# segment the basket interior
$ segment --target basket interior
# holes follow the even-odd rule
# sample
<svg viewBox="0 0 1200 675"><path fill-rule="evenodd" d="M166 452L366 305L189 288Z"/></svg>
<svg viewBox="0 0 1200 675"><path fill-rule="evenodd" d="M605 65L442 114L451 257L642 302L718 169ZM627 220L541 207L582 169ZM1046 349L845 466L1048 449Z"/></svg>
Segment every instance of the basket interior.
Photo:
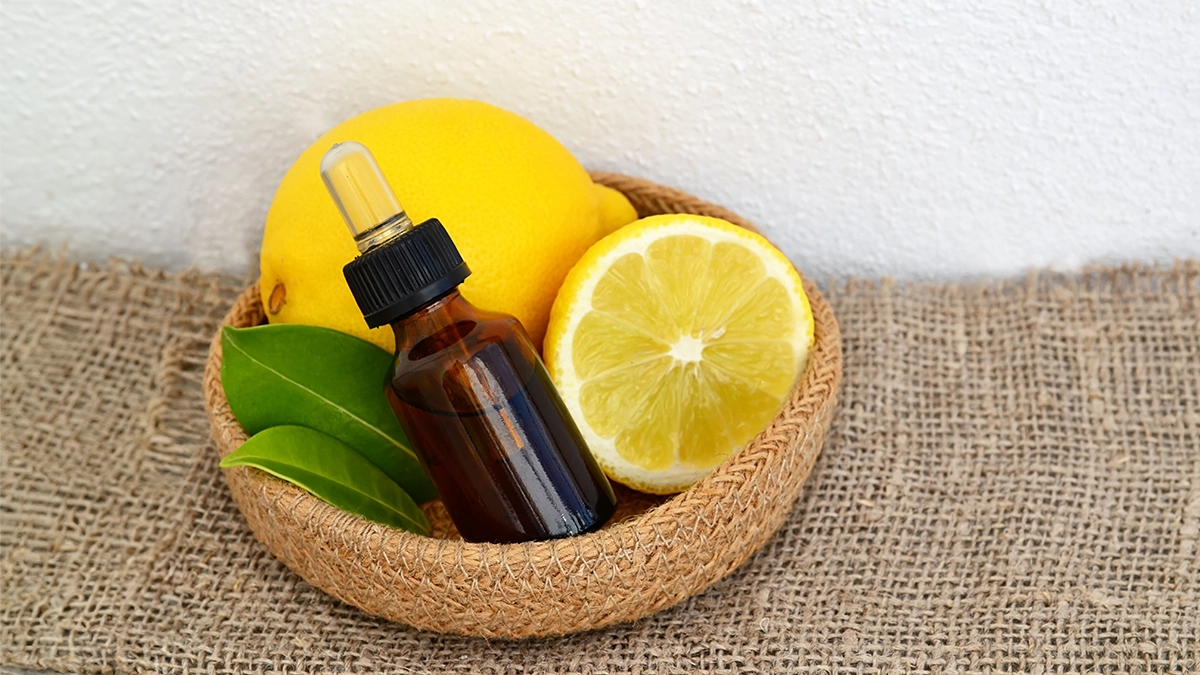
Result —
<svg viewBox="0 0 1200 675"><path fill-rule="evenodd" d="M665 503L676 496L666 495L655 495L639 492L614 482L612 484L618 500L618 507L615 514L604 527L606 528L644 513L649 510ZM439 498L421 505L429 521L431 528L430 537L449 540L462 540L449 515ZM261 302L257 284L254 284L245 298L245 304L248 310L243 316L241 321L234 321L240 328L267 324L266 317L261 307Z"/></svg>

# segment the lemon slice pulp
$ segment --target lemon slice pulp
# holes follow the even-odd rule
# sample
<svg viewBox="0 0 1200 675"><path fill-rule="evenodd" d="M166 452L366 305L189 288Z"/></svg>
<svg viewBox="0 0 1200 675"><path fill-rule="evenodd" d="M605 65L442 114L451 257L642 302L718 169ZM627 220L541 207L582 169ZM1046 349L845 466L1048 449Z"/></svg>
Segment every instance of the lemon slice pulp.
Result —
<svg viewBox="0 0 1200 675"><path fill-rule="evenodd" d="M777 412L805 365L814 338L811 310L798 273L782 253L758 235L719 219L688 215L649 217L619 230L594 245L567 276L553 308L545 345L547 367L595 457L612 479L645 491L665 494L686 488L751 440Z"/></svg>

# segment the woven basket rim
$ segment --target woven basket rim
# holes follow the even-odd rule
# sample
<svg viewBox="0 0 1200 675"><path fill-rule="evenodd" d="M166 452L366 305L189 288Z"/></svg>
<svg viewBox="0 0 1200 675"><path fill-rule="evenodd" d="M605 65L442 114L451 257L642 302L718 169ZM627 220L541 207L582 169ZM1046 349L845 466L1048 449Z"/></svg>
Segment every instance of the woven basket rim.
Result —
<svg viewBox="0 0 1200 675"><path fill-rule="evenodd" d="M796 443L795 434L823 436L834 406L841 373L840 332L831 310L814 284L804 281L813 313L816 337L805 373L787 399L781 411L752 442L690 488L645 511L592 533L565 539L517 544L491 544L432 538L392 529L342 512L290 483L245 467L222 469L240 508L247 514L246 493L288 506L289 513L305 513L306 521L324 524L317 530L305 531L320 552L327 548L373 549L373 554L420 562L422 569L438 570L449 561L466 576L494 573L493 566L511 564L511 559L579 562L583 567L628 545L645 548L702 545L710 533L692 522L732 495L731 507L736 505L737 493L745 484L769 478L775 462ZM220 382L221 344L219 328L211 344L204 380L205 401L219 455L225 457L248 438L233 417ZM616 622L610 621L558 630L477 630L472 627L440 626L383 610L353 593L313 582L335 596L386 617L435 630L496 637L560 634ZM744 218L679 191L618 174L593 174L597 181L624 191L644 215L645 201L636 195L643 189L671 204L696 202L703 216L717 208L734 217L725 219L747 226ZM732 551L713 575L619 621L644 615L695 594L737 567L779 526L777 522L745 551ZM263 318L257 282L244 291L222 321L222 325L245 325L248 317ZM821 447L817 442L794 487L796 494ZM742 527L758 528L751 514L738 514L748 521ZM285 559L300 552L278 551L269 544L276 556ZM794 493L784 505L771 507L789 512ZM274 534L254 531L264 542Z"/></svg>

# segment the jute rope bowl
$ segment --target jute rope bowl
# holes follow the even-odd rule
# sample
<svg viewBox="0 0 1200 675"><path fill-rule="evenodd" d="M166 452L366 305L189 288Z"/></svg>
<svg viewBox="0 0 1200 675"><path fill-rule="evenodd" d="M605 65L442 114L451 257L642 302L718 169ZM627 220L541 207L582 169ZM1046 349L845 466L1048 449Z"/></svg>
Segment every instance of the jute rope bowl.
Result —
<svg viewBox="0 0 1200 675"><path fill-rule="evenodd" d="M805 374L779 413L748 446L686 492L662 500L621 489L622 509L608 526L596 533L562 540L513 545L463 543L436 500L425 506L435 530L431 538L396 530L344 513L295 486L245 466L223 470L233 497L258 539L280 560L313 585L372 614L432 631L508 639L571 633L637 619L697 594L742 564L784 521L819 453L834 410L842 366L840 336L833 314L816 288L806 283L815 321L816 342ZM746 227L751 225L732 212L670 188L627 176L596 173L595 180L625 192L641 216L663 213L688 213L717 216ZM203 387L213 434L222 458L248 438L232 415L220 383L221 348L219 331L212 342ZM223 323L243 327L265 322L256 284L243 292Z"/></svg>

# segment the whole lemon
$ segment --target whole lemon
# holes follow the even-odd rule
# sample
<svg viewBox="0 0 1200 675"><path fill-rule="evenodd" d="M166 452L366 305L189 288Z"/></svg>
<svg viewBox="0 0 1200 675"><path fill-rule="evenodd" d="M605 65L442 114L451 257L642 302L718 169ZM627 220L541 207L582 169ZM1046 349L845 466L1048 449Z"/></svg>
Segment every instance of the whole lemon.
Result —
<svg viewBox="0 0 1200 675"><path fill-rule="evenodd" d="M389 327L369 330L343 278L342 267L359 253L353 239L319 177L319 163L324 153L337 142L356 141L369 147L402 206L415 224L435 216L444 224L473 273L461 287L464 297L481 308L509 313L517 317L540 348L552 304L564 276L589 247L609 231L637 218L624 196L594 183L568 150L542 129L517 115L483 102L445 98L402 102L363 113L331 129L306 150L284 176L267 215L261 251L260 291L270 323L301 323L328 327L367 339L390 351L395 347Z"/></svg>

